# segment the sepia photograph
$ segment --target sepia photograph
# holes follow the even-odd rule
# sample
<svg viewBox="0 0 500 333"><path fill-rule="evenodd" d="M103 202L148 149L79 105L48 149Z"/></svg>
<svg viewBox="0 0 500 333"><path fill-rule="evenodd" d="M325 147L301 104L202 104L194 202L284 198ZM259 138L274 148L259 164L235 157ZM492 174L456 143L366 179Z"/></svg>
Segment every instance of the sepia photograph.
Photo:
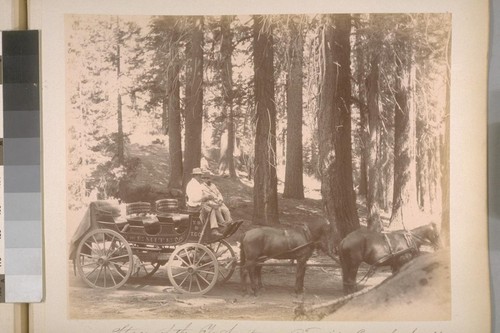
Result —
<svg viewBox="0 0 500 333"><path fill-rule="evenodd" d="M452 295L450 199L450 123L455 115L451 111L452 17L450 13L342 13L322 14L165 16L64 14L64 102L66 190L65 214L67 277L67 319L173 319L267 321L448 321L452 319Z"/></svg>

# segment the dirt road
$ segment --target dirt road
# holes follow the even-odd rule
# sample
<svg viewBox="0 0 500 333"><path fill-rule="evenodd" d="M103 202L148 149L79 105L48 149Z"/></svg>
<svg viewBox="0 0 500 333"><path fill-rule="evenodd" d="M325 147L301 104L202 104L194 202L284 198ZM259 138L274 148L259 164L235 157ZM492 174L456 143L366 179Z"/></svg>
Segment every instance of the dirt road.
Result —
<svg viewBox="0 0 500 333"><path fill-rule="evenodd" d="M238 267L230 280L221 285L217 285L205 295L195 297L179 293L169 284L166 268L162 267L152 278L130 281L118 290L99 290L88 287L78 276L74 276L71 268L69 279L70 293L70 318L76 319L207 319L260 320L293 320L295 308L299 299L294 295L295 267L263 267L264 290L256 297L243 295L240 280ZM305 279L305 295L304 300L307 305L330 301L343 296L341 273L341 269L337 267L308 267ZM389 272L385 270L379 272L369 280L366 286L378 283L387 277ZM318 256L309 261L315 263L323 262L332 264L331 259ZM367 267L362 267L360 275L367 271Z"/></svg>

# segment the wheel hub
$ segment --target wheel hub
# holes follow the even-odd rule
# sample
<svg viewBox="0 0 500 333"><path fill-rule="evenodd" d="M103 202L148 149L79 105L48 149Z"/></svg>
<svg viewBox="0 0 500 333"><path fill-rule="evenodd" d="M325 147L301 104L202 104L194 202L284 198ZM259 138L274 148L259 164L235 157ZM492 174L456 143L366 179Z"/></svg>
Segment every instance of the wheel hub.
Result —
<svg viewBox="0 0 500 333"><path fill-rule="evenodd" d="M108 258L104 256L101 256L97 261L98 264L101 265L107 265L108 261Z"/></svg>

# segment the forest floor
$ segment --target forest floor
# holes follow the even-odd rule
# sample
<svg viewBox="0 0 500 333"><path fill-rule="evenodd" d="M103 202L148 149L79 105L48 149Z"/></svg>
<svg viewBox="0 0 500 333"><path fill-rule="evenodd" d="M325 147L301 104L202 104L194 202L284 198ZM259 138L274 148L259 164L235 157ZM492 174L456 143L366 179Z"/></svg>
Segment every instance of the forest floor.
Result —
<svg viewBox="0 0 500 333"><path fill-rule="evenodd" d="M68 264L70 318L76 319L204 319L261 320L293 320L297 301L294 293L295 267L264 267L262 276L265 289L257 297L244 295L241 286L238 267L230 280L223 284L217 285L205 295L195 297L178 293L169 283L165 265L161 267L157 273L149 279L131 280L117 290L101 290L88 288L81 279L73 274L73 266ZM315 253L308 263L324 264L324 267L310 267L306 270L304 303L306 307L333 301L344 296L342 288L341 268L331 259L322 253ZM253 211L252 198L252 183L243 177L236 179L214 175L213 180L223 194L235 220L242 220L246 221L234 235L227 239L238 255L237 241L242 233L256 226L251 223ZM319 182L308 181L305 200L284 199L279 195L280 222L290 224L300 223L316 218L323 218L322 206L319 191ZM132 149L142 161L141 182L159 182L159 173L164 173L168 163L163 156L160 145ZM363 286L368 287L379 284L390 276L390 269L380 268ZM384 303L394 301L397 309L399 303L408 303L408 299L401 298L401 288L395 288L392 294L384 291ZM405 278L409 281L404 288L418 288L423 282L416 281L413 287L411 282L415 277L410 274ZM357 277L363 276L370 268L366 265L362 265ZM364 217L365 213L363 203L358 205L360 217ZM436 281L440 279L426 276L428 281ZM369 304L379 304L376 296ZM420 296L423 303L429 302L425 297ZM431 270L427 273L431 275L438 270ZM213 162L210 167L215 170ZM377 292L377 288L369 293Z"/></svg>

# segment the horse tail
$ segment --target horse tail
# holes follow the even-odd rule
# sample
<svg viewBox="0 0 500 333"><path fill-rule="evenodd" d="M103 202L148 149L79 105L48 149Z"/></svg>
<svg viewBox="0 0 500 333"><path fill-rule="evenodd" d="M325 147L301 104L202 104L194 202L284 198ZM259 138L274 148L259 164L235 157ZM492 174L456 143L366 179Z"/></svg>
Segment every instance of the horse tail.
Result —
<svg viewBox="0 0 500 333"><path fill-rule="evenodd" d="M247 280L248 272L246 266L246 256L243 243L245 234L244 233L240 239L240 282L244 293L248 292L247 291Z"/></svg>
<svg viewBox="0 0 500 333"><path fill-rule="evenodd" d="M243 244L243 236L240 240L240 266L242 267L244 266L246 261L246 257Z"/></svg>

